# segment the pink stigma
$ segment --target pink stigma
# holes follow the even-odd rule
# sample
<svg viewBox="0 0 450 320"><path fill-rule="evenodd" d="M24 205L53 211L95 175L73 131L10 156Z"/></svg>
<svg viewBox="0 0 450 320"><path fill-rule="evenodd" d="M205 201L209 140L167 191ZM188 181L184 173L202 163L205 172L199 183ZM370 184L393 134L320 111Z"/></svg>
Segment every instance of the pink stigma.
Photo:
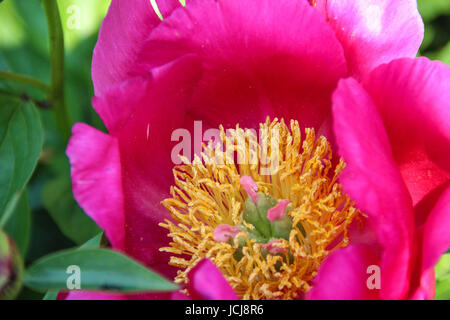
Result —
<svg viewBox="0 0 450 320"><path fill-rule="evenodd" d="M255 204L257 201L258 197L257 190L258 192L258 187L254 180L249 176L243 176L240 178L240 182L243 187L246 191L248 195L252 200Z"/></svg>
<svg viewBox="0 0 450 320"><path fill-rule="evenodd" d="M285 217L285 212L286 208L289 203L289 201L287 200L281 200L283 201L279 201L277 205L274 207L268 210L267 215L267 217L271 222L282 219Z"/></svg>
<svg viewBox="0 0 450 320"><path fill-rule="evenodd" d="M232 238L237 235L240 231L239 227L237 226L232 226L225 224L221 224L216 227L214 231L213 236L214 240L218 242L226 242L231 238Z"/></svg>

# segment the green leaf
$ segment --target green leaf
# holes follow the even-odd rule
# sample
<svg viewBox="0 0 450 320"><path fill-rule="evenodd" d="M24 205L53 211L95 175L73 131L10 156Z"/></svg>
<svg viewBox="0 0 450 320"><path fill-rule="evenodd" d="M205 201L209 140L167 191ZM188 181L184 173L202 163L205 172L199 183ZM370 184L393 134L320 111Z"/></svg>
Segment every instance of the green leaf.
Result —
<svg viewBox="0 0 450 320"><path fill-rule="evenodd" d="M86 249L99 248L101 245L103 236L103 232L101 232L89 240L79 247L79 249Z"/></svg>
<svg viewBox="0 0 450 320"><path fill-rule="evenodd" d="M448 254L444 254L438 263L435 268L436 282L436 291L435 300L450 300L450 253L446 253Z"/></svg>
<svg viewBox="0 0 450 320"><path fill-rule="evenodd" d="M21 198L21 191L18 191L12 195L5 208L2 215L0 217L0 229L4 229L3 228L15 211L20 198Z"/></svg>
<svg viewBox="0 0 450 320"><path fill-rule="evenodd" d="M58 295L59 291L48 291L44 296L42 299L43 300L56 300Z"/></svg>
<svg viewBox="0 0 450 320"><path fill-rule="evenodd" d="M80 273L80 282L82 290L94 290L124 292L163 291L172 291L177 289L177 286L156 273L150 270L141 264L118 252L107 249L71 249L52 254L40 259L29 268L25 274L24 284L29 287L38 291L53 290L67 290L67 280L72 275L65 272L69 266L75 266L79 267Z"/></svg>
<svg viewBox="0 0 450 320"><path fill-rule="evenodd" d="M103 235L103 231L79 247L78 249L97 248L99 248L101 244ZM42 299L43 300L56 300L59 292L59 290L49 290Z"/></svg>
<svg viewBox="0 0 450 320"><path fill-rule="evenodd" d="M28 247L30 236L31 222L30 207L28 198L28 194L25 190L21 196L11 218L8 221L5 227L5 230L10 236L14 241L20 252L22 256L25 259Z"/></svg>
<svg viewBox="0 0 450 320"><path fill-rule="evenodd" d="M77 244L82 244L102 231L84 212L77 204L73 197L69 174L64 173L55 179L48 182L43 189L43 202L45 207L63 234L72 240Z"/></svg>
<svg viewBox="0 0 450 320"><path fill-rule="evenodd" d="M42 149L43 141L43 131L39 115L35 107L30 103L24 103L23 101L0 95L0 187L0 218L3 214L9 199L16 193L22 190L28 181L36 165Z"/></svg>

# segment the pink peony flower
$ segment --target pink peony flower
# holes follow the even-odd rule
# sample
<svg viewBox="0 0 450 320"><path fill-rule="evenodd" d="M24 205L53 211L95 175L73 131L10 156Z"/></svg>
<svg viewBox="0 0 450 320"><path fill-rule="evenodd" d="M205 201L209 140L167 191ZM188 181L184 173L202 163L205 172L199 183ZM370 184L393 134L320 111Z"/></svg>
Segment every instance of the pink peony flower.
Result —
<svg viewBox="0 0 450 320"><path fill-rule="evenodd" d="M380 68L369 74L374 67L397 58L415 56L423 36L423 26L414 1L345 1L193 0L182 6L176 0L156 1L165 20L160 21L148 0L125 1L114 0L102 25L93 58L92 73L96 97L92 103L108 129L108 135L83 124L76 124L67 151L71 163L74 196L83 209L105 232L113 248L126 253L169 278L185 284L187 293L137 295L132 298L206 298L210 299L259 298L300 298L306 291L311 298L386 298L431 297L429 275L441 248L429 257L424 246L436 246L428 226L444 220L438 213L444 195L436 194L436 206L395 201L401 185L414 183L416 165L411 161L398 161L394 165L405 165L409 173L399 175L392 167L381 166L374 154L358 167L364 149L356 142L380 139L386 144L377 156L387 158L389 146L403 150L403 137L396 144L380 137L383 125L379 124L376 133L361 129L366 118L345 127L345 116L364 117L358 112L347 112L358 105L339 104L353 89L362 91L380 87L371 84ZM218 167L208 171L197 162L175 167L173 161L173 130L184 128L196 135L195 120L201 120L204 129L241 127L254 129L275 127L283 131L282 168L287 173L281 178L271 171L272 185L251 168L228 166L226 174ZM239 279L231 280L232 268L245 263L263 266L253 271L275 273L295 265L290 273L286 272L283 284L286 288L295 282L294 289L277 290L278 282L256 283L246 287ZM398 122L419 136L437 135L435 147L448 141L448 136L437 134L449 126L435 127L431 120L444 104L430 110L430 124L419 134L417 121L405 124L392 120L395 140ZM340 176L347 196L336 181L343 166L331 159L334 142L331 130L331 98L339 80L350 76L363 81L361 85L350 79L343 81L334 95L333 115L337 146L349 167ZM379 189L363 179L367 172L385 178L395 176L383 189L398 192L378 200L371 188ZM382 290L366 292L367 263L381 266ZM448 182L448 176L433 175L420 189L423 197L436 187ZM121 294L70 292L70 298L126 298ZM229 241L214 241L215 226L233 225ZM277 219L268 220L265 214L279 202L288 204L284 215L277 211ZM424 228L413 229L413 204L422 213ZM396 92L410 95L410 102L421 101L419 93L402 88L400 80ZM245 170L258 189L250 191L239 181ZM345 292L334 283L344 276L354 284ZM308 129L304 138L298 135L304 128L312 128L329 139L318 138ZM266 122L267 117L294 120L289 128L282 122ZM384 120L381 106L388 105L377 101L373 114ZM291 256L305 258L307 268L300 263L291 264ZM206 255L197 239L209 250L216 249L217 256ZM244 210L244 217L230 214L231 207ZM357 218L365 223L363 230L353 230ZM204 213L204 207L218 215L191 218ZM431 76L423 79L430 88L437 79ZM351 199L370 219L360 217ZM374 99L392 91L377 89ZM227 197L222 198L221 184L227 186ZM290 172L298 160L303 169ZM261 249L251 255L247 251L255 245ZM374 117L367 129L382 121ZM194 142L194 152L198 155L202 147ZM359 167L362 173L357 181L354 173ZM424 102L437 97L428 92ZM371 104L358 100L361 109ZM387 69L385 78L398 71ZM286 187L284 178L290 175L292 179ZM234 137L245 137L238 128ZM400 195L408 199L406 186ZM427 173L429 160L421 170ZM207 256L216 264L200 259ZM252 220L256 231L247 226ZM399 107L397 120L405 107ZM424 71L430 63L422 62ZM194 212L188 219L185 212ZM316 156L309 159L308 151ZM242 237L250 237L245 244Z"/></svg>

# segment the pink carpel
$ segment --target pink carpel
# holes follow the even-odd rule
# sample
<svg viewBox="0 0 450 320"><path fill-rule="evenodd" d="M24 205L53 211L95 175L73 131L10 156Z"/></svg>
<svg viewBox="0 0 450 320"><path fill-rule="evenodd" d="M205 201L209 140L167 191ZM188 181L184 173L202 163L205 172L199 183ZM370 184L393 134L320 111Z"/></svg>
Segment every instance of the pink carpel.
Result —
<svg viewBox="0 0 450 320"><path fill-rule="evenodd" d="M287 200L280 200L276 206L268 210L267 215L267 217L271 222L282 219L285 217L285 212L287 205L288 207L289 201Z"/></svg>
<svg viewBox="0 0 450 320"><path fill-rule="evenodd" d="M246 191L248 195L252 200L255 204L257 201L258 197L257 190L258 192L258 187L255 181L249 176L243 176L240 178L240 182L243 187Z"/></svg>

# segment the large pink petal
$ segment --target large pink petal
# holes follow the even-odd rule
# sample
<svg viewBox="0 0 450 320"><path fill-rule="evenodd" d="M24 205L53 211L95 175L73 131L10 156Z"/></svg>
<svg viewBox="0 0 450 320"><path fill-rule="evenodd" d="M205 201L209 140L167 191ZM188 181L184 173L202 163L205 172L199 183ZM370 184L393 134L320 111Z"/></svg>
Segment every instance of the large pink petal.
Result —
<svg viewBox="0 0 450 320"><path fill-rule="evenodd" d="M369 216L370 224L376 235L378 241L384 249L381 257L382 279L381 297L389 299L405 298L409 289L409 264L411 256L413 231L413 216L411 199L394 160L387 135L380 117L375 105L363 88L353 79L341 80L333 98L334 131L339 153L347 163L347 167L341 175L340 180L345 190L360 209Z"/></svg>
<svg viewBox="0 0 450 320"><path fill-rule="evenodd" d="M94 84L95 94L99 95L110 85L127 79L130 74L145 74L146 70L138 70L135 68L136 58L142 46L144 39L148 37L154 27L161 22L151 5L150 0L113 0L100 29L97 45L94 50L92 65L92 76ZM163 17L167 17L174 8L180 6L179 0L156 0L157 3Z"/></svg>
<svg viewBox="0 0 450 320"><path fill-rule="evenodd" d="M191 298L195 300L238 300L237 296L229 284L214 264L209 259L203 259L188 273L189 282L187 288Z"/></svg>
<svg viewBox="0 0 450 320"><path fill-rule="evenodd" d="M426 222L424 232L424 253L423 257L424 261L423 268L426 269L432 267L436 264L443 253L450 248L450 186L443 193L434 207Z"/></svg>
<svg viewBox="0 0 450 320"><path fill-rule="evenodd" d="M346 74L346 65L342 48L334 33L318 12L305 1L281 0L249 0L245 1L223 0L193 0L183 8L177 9L152 32L140 58L142 69L148 70L187 53L196 53L202 60L204 72L201 82L195 93L195 99L192 107L189 111L192 118L205 120L209 126L216 127L221 123L226 127L234 127L238 121L242 127L254 127L268 116L298 119L303 126L319 127L329 113L331 94L335 87L338 79Z"/></svg>
<svg viewBox="0 0 450 320"><path fill-rule="evenodd" d="M174 276L174 268L168 266L168 254L160 252L160 248L168 244L167 230L157 225L168 217L167 210L159 203L169 196L170 187L173 183L172 171L174 164L171 153L175 143L171 141L172 133L179 128L186 128L186 109L190 102L193 88L196 84L202 70L194 56L186 56L153 71L151 77L135 78L118 85L110 86L101 97L95 99L95 106L111 131L111 135L117 138L120 150L125 219L125 249L128 254L169 277Z"/></svg>
<svg viewBox="0 0 450 320"><path fill-rule="evenodd" d="M168 292L142 293L137 294L129 293L108 292L96 291L74 290L70 290L72 291L58 293L58 300L169 300L173 294Z"/></svg>
<svg viewBox="0 0 450 320"><path fill-rule="evenodd" d="M434 267L440 258L450 247L450 187L448 187L440 196L438 200L428 217L423 228L423 237L421 237L421 258L420 276L419 279L418 288L414 288L415 290L412 297L418 299L434 299L435 290Z"/></svg>
<svg viewBox="0 0 450 320"><path fill-rule="evenodd" d="M135 109L144 98L151 85L150 77L134 77L119 83L110 85L104 92L101 98L93 96L92 103L94 108L99 115L108 131L112 134L117 133L126 122ZM120 97L125 97L126 101L121 101L118 103L114 100ZM130 91L134 93L133 95L128 94Z"/></svg>
<svg viewBox="0 0 450 320"><path fill-rule="evenodd" d="M364 86L377 106L390 140L395 159L400 168L403 178L406 183L415 205L434 189L450 181L450 153L443 150L450 150L450 81L450 67L438 62L432 62L425 58L418 59L400 59L379 67L364 80Z"/></svg>
<svg viewBox="0 0 450 320"><path fill-rule="evenodd" d="M317 6L324 14L328 21L335 31L344 48L345 54L351 74L359 78L380 64L389 62L395 59L403 57L415 57L423 39L424 28L422 20L417 8L417 0L403 0L399 1L387 0L317 0Z"/></svg>
<svg viewBox="0 0 450 320"><path fill-rule="evenodd" d="M123 294L119 293L100 292L94 291L73 290L62 294L60 293L57 299L72 300L127 300L127 296Z"/></svg>
<svg viewBox="0 0 450 320"><path fill-rule="evenodd" d="M74 125L73 130L73 135L69 142L66 152L70 160L72 181L74 197L87 214L104 230L113 247L122 250L125 245L125 224L121 169L121 162L119 152L118 140L84 124L79 123Z"/></svg>
<svg viewBox="0 0 450 320"><path fill-rule="evenodd" d="M379 265L379 258L378 253L369 246L365 245L352 245L338 250L331 254L322 264L314 280L312 289L307 294L306 298L312 300L333 300L337 299L342 300L359 300L378 299L380 289L375 288L369 289L367 283L373 272L369 267Z"/></svg>
<svg viewBox="0 0 450 320"><path fill-rule="evenodd" d="M153 68L152 71L143 76L131 77L122 82L113 84L106 89L101 96L94 97L92 102L95 109L103 121L111 135L117 135L134 112L145 102L146 106L141 108L141 110L146 108L150 110L154 102L148 99L160 99L160 97L154 98L155 94L181 96L185 90L192 91L192 88L197 84L201 71L201 67L197 56L191 54L183 56L157 68ZM178 105L173 103L169 111L176 113L178 117L186 115L185 114L188 103L185 102ZM167 92L158 92L159 88L165 88ZM171 88L173 92L167 90Z"/></svg>

